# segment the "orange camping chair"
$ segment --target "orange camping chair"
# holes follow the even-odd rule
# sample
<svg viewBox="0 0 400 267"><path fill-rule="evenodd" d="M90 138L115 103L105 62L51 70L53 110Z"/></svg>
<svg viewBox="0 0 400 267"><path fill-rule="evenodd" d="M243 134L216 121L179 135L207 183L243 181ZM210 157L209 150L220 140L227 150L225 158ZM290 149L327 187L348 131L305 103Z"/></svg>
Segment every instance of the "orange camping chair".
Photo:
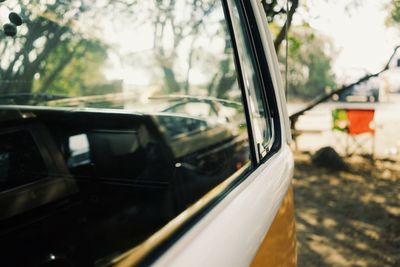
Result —
<svg viewBox="0 0 400 267"><path fill-rule="evenodd" d="M343 132L347 134L346 151L346 155L351 155L356 153L361 154L369 154L365 152L368 142L371 146L370 151L370 155L374 156L375 138L375 132L373 123L374 119L375 111L374 109L337 109L332 112L333 118L333 129L338 130ZM348 141L351 140L351 143Z"/></svg>

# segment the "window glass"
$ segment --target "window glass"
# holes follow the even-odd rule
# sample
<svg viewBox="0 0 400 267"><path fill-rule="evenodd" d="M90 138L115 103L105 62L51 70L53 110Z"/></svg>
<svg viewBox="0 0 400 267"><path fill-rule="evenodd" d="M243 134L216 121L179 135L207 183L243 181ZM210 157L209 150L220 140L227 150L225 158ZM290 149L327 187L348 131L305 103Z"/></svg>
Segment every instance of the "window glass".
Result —
<svg viewBox="0 0 400 267"><path fill-rule="evenodd" d="M47 174L47 169L38 148L29 132L25 131L17 131L13 132L0 134L0 192L34 182L41 178L45 177Z"/></svg>
<svg viewBox="0 0 400 267"><path fill-rule="evenodd" d="M243 76L243 80L247 94L253 125L253 130L254 138L257 144L258 153L259 153L261 157L265 156L271 144L272 134L272 118L267 107L263 91L265 91L256 72L257 64L252 52L252 46L249 38L249 34L245 26L245 22L236 5L235 1L230 0L232 19L235 31L236 42L237 42L240 61Z"/></svg>
<svg viewBox="0 0 400 267"><path fill-rule="evenodd" d="M51 194L59 196L54 204L42 199L36 203L44 203L37 220L23 225L17 238L10 234L0 238L0 243L8 244L4 265L30 266L42 261L34 255L48 255L58 252L75 266L100 266L107 263L113 258L138 245L228 178L250 164L248 129L235 67L233 47L221 2L217 0L195 1L190 0L158 1L104 0L100 1L58 0L24 1L8 0L0 3L0 18L7 21L7 32L2 32L0 40L0 120L19 128L27 127L41 140L39 150L43 152L43 160L34 149L29 136L13 133L1 137L0 156L0 180L9 180L11 152L5 148L10 142L22 152L18 162L28 167L23 177L34 180L44 164L51 167L51 177L62 177L75 185L73 191L61 182L51 187ZM244 73L250 95L251 107L260 141L266 134L265 109L258 103L259 93L250 89L259 87L253 70L248 67ZM35 259L34 263L29 262L15 263L21 253L25 255L23 260ZM27 214L33 215L36 210L28 210ZM39 195L44 198L50 194L46 192ZM46 228L45 238L41 229Z"/></svg>

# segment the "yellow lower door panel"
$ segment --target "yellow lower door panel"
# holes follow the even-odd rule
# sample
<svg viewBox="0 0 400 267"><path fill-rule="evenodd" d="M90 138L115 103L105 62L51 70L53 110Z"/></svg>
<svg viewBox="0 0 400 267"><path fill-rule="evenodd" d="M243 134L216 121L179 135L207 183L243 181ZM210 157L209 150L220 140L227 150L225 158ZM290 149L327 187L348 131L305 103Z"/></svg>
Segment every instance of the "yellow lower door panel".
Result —
<svg viewBox="0 0 400 267"><path fill-rule="evenodd" d="M251 267L276 267L280 266L289 267L293 267L297 265L296 233L295 230L294 205L293 188L290 187L273 222L251 264Z"/></svg>

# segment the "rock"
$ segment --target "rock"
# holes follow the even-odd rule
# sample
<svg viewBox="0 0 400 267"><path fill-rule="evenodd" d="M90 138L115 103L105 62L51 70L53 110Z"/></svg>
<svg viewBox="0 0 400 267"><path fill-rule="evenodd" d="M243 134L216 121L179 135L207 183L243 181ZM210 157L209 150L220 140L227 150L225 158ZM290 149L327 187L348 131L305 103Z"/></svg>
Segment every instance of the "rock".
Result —
<svg viewBox="0 0 400 267"><path fill-rule="evenodd" d="M339 154L331 147L324 147L320 149L312 156L312 160L313 164L319 167L323 167L328 169L337 171L344 170L348 170L349 168L348 166Z"/></svg>

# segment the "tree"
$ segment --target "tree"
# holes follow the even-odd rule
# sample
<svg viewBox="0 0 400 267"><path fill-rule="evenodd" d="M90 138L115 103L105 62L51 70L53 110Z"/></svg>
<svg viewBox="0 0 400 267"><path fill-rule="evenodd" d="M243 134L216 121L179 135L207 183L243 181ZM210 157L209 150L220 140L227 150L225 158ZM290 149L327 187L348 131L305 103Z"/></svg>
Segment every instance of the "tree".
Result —
<svg viewBox="0 0 400 267"><path fill-rule="evenodd" d="M38 74L40 78L35 80L32 92L59 94L72 96L87 95L92 95L90 86L94 86L104 81L105 79L100 71L107 57L106 47L102 43L95 41L84 39L80 39L77 44L71 41L65 45L58 45L54 52L49 55L43 67Z"/></svg>
<svg viewBox="0 0 400 267"><path fill-rule="evenodd" d="M311 28L307 26L297 26L292 28L291 35L289 39L289 55L290 63L288 67L288 95L289 99L294 99L309 100L314 98L319 95L323 94L328 89L333 89L336 87L335 82L335 78L332 72L331 67L332 60L330 56L332 53L332 45L328 39ZM283 61L283 53L280 54L281 61Z"/></svg>
<svg viewBox="0 0 400 267"><path fill-rule="evenodd" d="M176 51L170 49L168 54L166 47L169 43L164 40L169 37L173 48L178 48L183 41L187 38L192 39L192 43L190 53L193 51L193 43L200 29L203 25L203 20L212 13L217 5L218 1L207 1L193 0L183 1L183 4L176 1L165 1L159 0L153 11L153 16L155 16L154 25L154 42L153 46L156 54L156 59L164 74L165 83L167 92L179 92L182 86L177 80L173 69L173 65L176 59ZM189 10L189 15L181 17L177 13L177 9L178 3L184 5L179 7L179 10ZM192 54L189 54L188 63L188 71L190 70L192 58ZM188 85L188 77L186 77L185 90L187 94L189 90ZM172 30L172 35L167 32L168 28Z"/></svg>
<svg viewBox="0 0 400 267"><path fill-rule="evenodd" d="M41 92L46 93L59 93L71 95L81 95L88 91L88 85L104 80L101 69L105 66L110 50L107 39L103 38L101 29L108 26L103 24L104 18L127 15L126 19L134 17L136 25L132 25L132 18L125 25L132 27L145 23L152 23L154 58L142 64L154 64L155 69L160 70L163 82L163 89L165 93L183 92L187 94L191 93L189 78L192 67L195 62L209 63L210 82L206 87L209 93L218 97L225 97L236 81L236 76L232 57L214 58L215 54L203 50L198 40L208 34L210 41L217 38L223 38L224 45L221 49L226 53L233 53L224 20L219 22L218 30L212 27L204 27L204 18L212 18L217 7L221 5L219 0L202 1L198 0L161 0L147 1L123 0L88 1L70 0L63 1L23 0L12 0L5 2L10 11L17 10L24 22L18 29L17 37L12 38L3 36L0 40L0 55L2 59L0 66L0 94ZM298 7L298 0L289 0L289 9L286 11L285 1L262 1L269 21L278 21L277 25L282 25L275 41L277 51L284 39L286 28L290 27L293 15ZM186 75L176 72L179 47L189 45L191 51L186 58ZM139 58L141 56L119 55L121 62ZM286 12L288 15L285 22Z"/></svg>
<svg viewBox="0 0 400 267"><path fill-rule="evenodd" d="M278 31L278 32L274 41L275 48L278 54L281 45L285 38L286 34L289 30L292 24L293 17L299 5L299 0L288 0L284 1L276 0L262 0L261 2L267 16L268 23L276 22L278 20L284 20L284 22Z"/></svg>
<svg viewBox="0 0 400 267"><path fill-rule="evenodd" d="M214 0L207 1L191 0L176 1L166 0L160 0L150 9L149 9L155 18L153 23L154 41L153 48L155 52L155 64L161 68L164 80L164 93L181 93L190 94L189 73L194 63L200 63L195 61L194 57L199 49L196 45L196 41L199 35L208 30L204 26L204 22L207 18L212 16L217 7L220 5L220 1ZM234 63L231 57L225 57L215 64L218 67L212 77L211 82L207 85L208 95L213 95L217 97L225 97L236 81L236 74L234 70ZM285 37L286 29L286 23L290 27L293 16L298 6L298 0L289 0L288 10L286 10L286 1L262 1L263 6L267 14L268 21L283 21L287 13L287 19L280 28L275 41L275 47L278 50ZM187 75L182 77L176 67L179 60L176 50L179 50L179 46L186 42L190 43L190 51L187 58ZM232 53L232 48L230 43L229 34L224 21L221 21L220 28L218 35L225 40L224 53ZM186 10L189 15L181 17L182 10ZM131 56L132 61L137 61L138 56ZM202 56L207 58L207 54L203 53ZM145 14L146 9L141 8ZM175 49L167 49L172 47Z"/></svg>
<svg viewBox="0 0 400 267"><path fill-rule="evenodd" d="M308 100L313 98L323 93L328 88L335 88L335 79L331 69L332 60L331 55L332 45L328 39L317 32L310 27L307 22L307 18L303 18L301 24L292 25L293 18L300 5L299 1L294 0L288 1L271 0L267 1L261 1L266 12L270 28L275 37L274 42L278 57L281 64L282 73L284 73L286 61L286 51L282 51L281 46L286 43L285 39L288 38L288 90L287 94L289 99ZM309 8L305 0L301 5L306 10Z"/></svg>
<svg viewBox="0 0 400 267"><path fill-rule="evenodd" d="M98 10L95 5L85 4L78 0L60 1L44 1L13 0L5 2L10 10L19 10L19 14L23 19L23 24L19 27L16 37L1 36L0 43L0 55L1 59L0 70L0 94L7 94L41 92L48 92L74 94L77 89L71 88L71 79L84 79L84 75L92 76L95 72L100 73L99 69L104 61L107 48L101 39L76 29L74 24L83 14L87 15L85 28L95 32L98 19L105 13ZM74 71L75 78L62 73L68 66L77 68L80 66L83 71ZM120 1L113 1L103 3L115 7ZM96 61L85 61L91 57L96 57ZM88 68L91 70L89 75Z"/></svg>
<svg viewBox="0 0 400 267"><path fill-rule="evenodd" d="M187 0L184 4L195 8L191 9L191 15L189 20L182 20L178 23L174 18L176 14L174 14L176 1L158 1L161 3L165 2L169 3L168 8L159 8L157 18L163 18L155 20L155 45L158 51L158 60L163 70L168 92L177 92L181 91L181 85L177 80L173 68L175 60L175 54L166 55L165 50L163 47L162 41L166 34L165 28L168 24L178 31L174 30L173 43L175 48L187 37L195 39L198 32L202 25L202 20L213 12L218 1L209 1ZM268 23L279 20L284 22L280 28L274 42L275 47L278 52L285 37L286 31L291 25L293 16L297 9L299 4L299 0L290 0L287 6L285 5L286 1L281 1L277 0L269 1L263 0L262 4L267 15ZM223 59L218 63L219 69L214 75L208 87L209 94L218 97L225 97L227 93L236 81L236 76L234 71L234 65L231 56ZM222 29L220 32L225 38L225 53L232 49L228 37L228 32L223 22L221 23ZM184 84L185 94L189 93L188 82L188 76ZM191 54L188 59L190 68L192 60Z"/></svg>
<svg viewBox="0 0 400 267"><path fill-rule="evenodd" d="M400 23L400 0L391 0L391 1L388 5L389 12L388 21L389 24L396 24Z"/></svg>
<svg viewBox="0 0 400 267"><path fill-rule="evenodd" d="M162 93L205 94L207 89L209 95L224 97L236 82L236 75L234 69L233 52L226 22L223 18L222 4L219 0L202 1L198 0L187 0L175 1L166 0L162 1L156 1L154 5L146 8L144 4L137 4L141 14L147 17L153 17L152 24L145 27L153 32L153 42L151 51L147 53L144 58L143 52L137 52L125 57L125 62L131 65L140 63L140 67L159 69L163 78ZM193 84L189 81L192 68L201 69L202 73L207 76L208 84L205 84L203 92L193 91ZM213 51L207 50L208 44L219 41L219 45L215 47ZM153 80L159 80L157 76L161 75L154 70ZM143 24L149 23L143 20Z"/></svg>

